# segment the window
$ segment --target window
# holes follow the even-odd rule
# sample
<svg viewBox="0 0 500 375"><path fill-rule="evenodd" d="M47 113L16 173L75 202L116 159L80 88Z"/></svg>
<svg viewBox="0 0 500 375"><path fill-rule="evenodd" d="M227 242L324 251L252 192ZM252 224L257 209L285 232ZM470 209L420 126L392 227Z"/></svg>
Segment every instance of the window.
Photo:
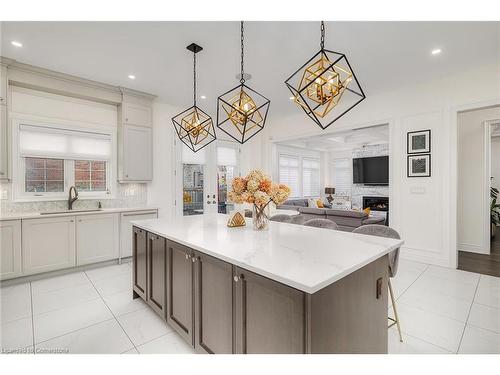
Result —
<svg viewBox="0 0 500 375"><path fill-rule="evenodd" d="M236 175L238 163L238 147L223 146L217 145L217 176L218 184L217 182L218 196L218 213L228 213L234 210L234 204L228 201L227 195L232 183L232 181Z"/></svg>
<svg viewBox="0 0 500 375"><path fill-rule="evenodd" d="M340 159L333 159L334 177L336 194L350 196L351 194L352 179L351 174L351 159L345 158Z"/></svg>
<svg viewBox="0 0 500 375"><path fill-rule="evenodd" d="M26 158L25 163L25 192L33 192L37 193L44 192L64 192L64 160L60 159L36 158Z"/></svg>
<svg viewBox="0 0 500 375"><path fill-rule="evenodd" d="M291 191L290 197L301 197L301 192L299 186L299 157L284 155L279 155L279 182L287 185L290 187Z"/></svg>
<svg viewBox="0 0 500 375"><path fill-rule="evenodd" d="M97 133L85 130L79 130L60 128L50 125L39 125L16 123L18 141L15 148L18 155L15 165L17 170L18 181L15 193L17 198L22 200L36 198L37 200L66 199L70 185L76 187L81 197L109 197L111 193L111 173L110 169L113 149L112 135Z"/></svg>
<svg viewBox="0 0 500 375"><path fill-rule="evenodd" d="M302 158L302 177L303 197L320 197L320 161L316 159Z"/></svg>

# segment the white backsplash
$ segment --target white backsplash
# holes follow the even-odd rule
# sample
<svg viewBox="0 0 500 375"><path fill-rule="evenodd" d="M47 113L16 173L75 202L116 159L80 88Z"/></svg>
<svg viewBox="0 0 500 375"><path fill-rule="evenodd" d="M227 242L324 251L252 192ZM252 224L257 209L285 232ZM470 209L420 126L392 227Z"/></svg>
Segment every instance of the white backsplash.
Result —
<svg viewBox="0 0 500 375"><path fill-rule="evenodd" d="M363 196L382 196L389 197L389 186L369 186L361 184L353 184L351 192L351 200L354 207L362 208L362 200ZM369 145L359 149L354 149L352 152L352 158L367 157L384 156L389 155L389 144L381 144L379 145Z"/></svg>
<svg viewBox="0 0 500 375"><path fill-rule="evenodd" d="M97 208L100 201L103 208L119 208L142 207L147 205L147 184L117 184L117 191L114 199L79 199L74 202L73 209L84 209ZM67 200L31 202L12 202L12 183L0 183L0 192L2 199L0 202L0 210L2 215L8 215L25 213L38 212L61 210L67 209L68 204Z"/></svg>

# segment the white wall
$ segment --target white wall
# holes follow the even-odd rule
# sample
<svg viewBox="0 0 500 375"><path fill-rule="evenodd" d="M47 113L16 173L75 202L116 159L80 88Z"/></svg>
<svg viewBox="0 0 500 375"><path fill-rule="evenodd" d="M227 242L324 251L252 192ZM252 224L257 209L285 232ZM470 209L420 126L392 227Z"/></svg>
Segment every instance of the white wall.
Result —
<svg viewBox="0 0 500 375"><path fill-rule="evenodd" d="M456 111L466 107L483 106L487 103L500 102L500 65L490 65L482 67L475 66L470 71L429 83L405 88L382 94L368 95L367 99L333 125L336 130L349 129L385 123L390 124L390 162L391 174L390 189L391 211L391 226L398 230L405 241L402 251L402 257L452 267L456 266ZM266 131L266 145L263 158L264 163L270 163L272 152L272 142L299 137L328 133L328 130L322 131L290 102L290 116L270 115ZM406 132L420 129L432 129L432 176L428 178L406 178Z"/></svg>
<svg viewBox="0 0 500 375"><path fill-rule="evenodd" d="M485 126L484 121L500 119L500 108L489 108L485 109L463 112L458 115L458 202L457 210L458 220L458 250L485 254L489 254L489 232L490 222L486 202L489 202L488 181L490 174L488 167L488 162L485 157L485 141Z"/></svg>

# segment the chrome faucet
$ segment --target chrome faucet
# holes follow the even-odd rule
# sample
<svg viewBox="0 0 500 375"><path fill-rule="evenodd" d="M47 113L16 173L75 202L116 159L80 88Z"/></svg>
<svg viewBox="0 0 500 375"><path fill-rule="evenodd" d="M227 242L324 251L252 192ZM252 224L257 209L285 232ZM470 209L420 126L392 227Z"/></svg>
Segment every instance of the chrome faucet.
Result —
<svg viewBox="0 0 500 375"><path fill-rule="evenodd" d="M73 203L78 199L78 193L75 186L71 186L69 190L68 205L68 210L72 210Z"/></svg>

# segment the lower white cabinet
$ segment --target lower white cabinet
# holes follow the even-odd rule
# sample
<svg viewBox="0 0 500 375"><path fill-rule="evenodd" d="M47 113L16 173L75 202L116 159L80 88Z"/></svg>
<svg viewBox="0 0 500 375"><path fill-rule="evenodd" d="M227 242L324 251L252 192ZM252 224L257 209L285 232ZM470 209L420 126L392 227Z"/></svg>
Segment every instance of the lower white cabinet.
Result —
<svg viewBox="0 0 500 375"><path fill-rule="evenodd" d="M133 230L133 226L131 222L137 220L154 219L158 217L157 210L152 210L148 211L126 212L121 214L120 233L121 240L120 241L120 258L131 257L133 254L132 240Z"/></svg>
<svg viewBox="0 0 500 375"><path fill-rule="evenodd" d="M23 274L26 275L50 271L72 267L76 266L75 237L75 216L61 216L63 217L39 218L22 220L22 246Z"/></svg>
<svg viewBox="0 0 500 375"><path fill-rule="evenodd" d="M77 216L76 237L77 266L93 263L119 258L119 214L96 214L94 215L87 215Z"/></svg>
<svg viewBox="0 0 500 375"><path fill-rule="evenodd" d="M0 221L0 280L8 279L20 276L22 275L21 250L21 220L10 220L6 221Z"/></svg>

